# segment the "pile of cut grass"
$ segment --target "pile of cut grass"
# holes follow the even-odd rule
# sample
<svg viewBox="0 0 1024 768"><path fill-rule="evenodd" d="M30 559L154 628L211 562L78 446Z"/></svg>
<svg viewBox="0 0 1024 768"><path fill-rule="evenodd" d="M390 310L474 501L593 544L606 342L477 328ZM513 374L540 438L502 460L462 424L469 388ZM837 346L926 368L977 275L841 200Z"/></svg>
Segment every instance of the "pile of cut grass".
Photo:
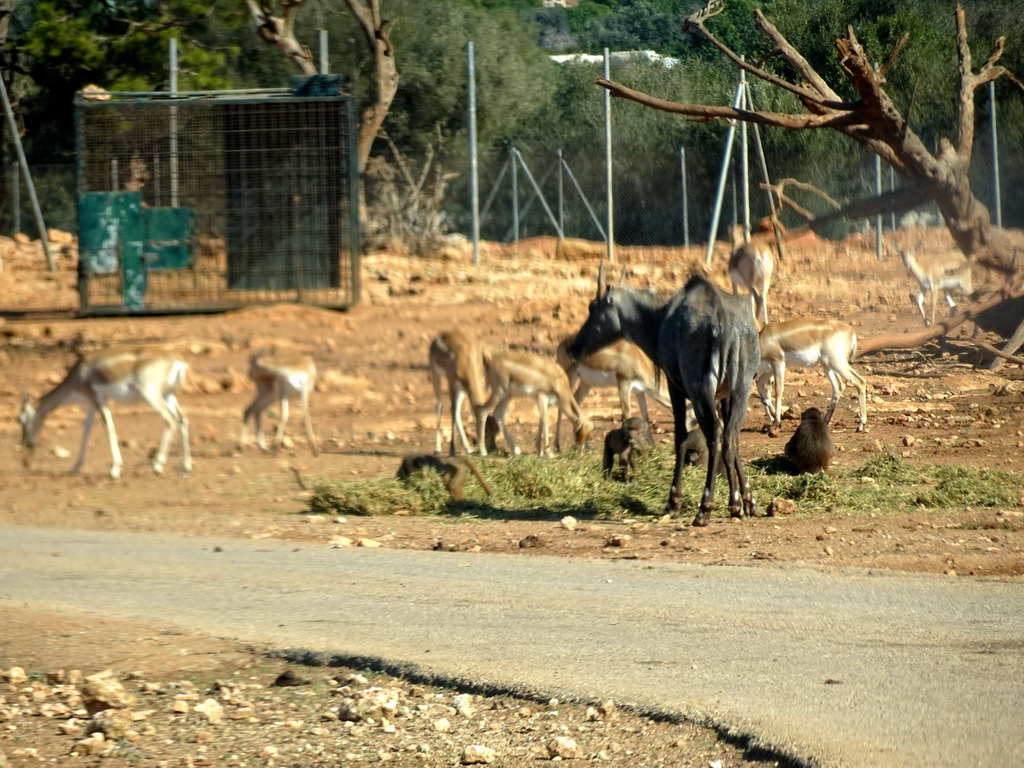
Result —
<svg viewBox="0 0 1024 768"><path fill-rule="evenodd" d="M565 515L594 519L618 519L662 515L671 479L673 460L671 447L659 446L639 459L636 477L628 484L604 478L598 452L568 453L544 460L532 454L515 457L492 456L472 458L493 487L494 494L488 497L472 475L467 480L465 500L453 503L436 473L425 472L404 483L393 479L359 480L318 484L308 505L313 513L348 516L402 513L424 515L467 515L485 518L556 519ZM855 468L826 474L792 475L784 457L762 459L746 464L747 474L760 509L765 509L775 497L796 501L799 514L889 513L912 508L939 510L944 509L1015 506L1021 494L1022 478L1017 473L943 466L914 467L898 456L884 453ZM691 466L684 471L681 491L683 515L689 515L699 504L705 477L704 469ZM720 510L726 506L727 484L722 476L716 486Z"/></svg>

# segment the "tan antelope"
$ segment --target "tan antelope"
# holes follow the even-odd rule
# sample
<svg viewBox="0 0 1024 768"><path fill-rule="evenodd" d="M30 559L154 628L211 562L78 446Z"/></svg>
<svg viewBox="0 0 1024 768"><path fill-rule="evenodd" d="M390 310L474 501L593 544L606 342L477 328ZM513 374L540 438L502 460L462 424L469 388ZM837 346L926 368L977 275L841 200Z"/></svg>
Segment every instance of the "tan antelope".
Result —
<svg viewBox="0 0 1024 768"><path fill-rule="evenodd" d="M857 336L851 326L841 321L827 318L803 317L767 324L759 333L761 361L757 374L757 389L771 423L768 431L774 435L781 426L782 402L786 366L806 367L820 364L824 368L832 389L832 398L824 418L825 423L829 422L847 382L857 387L859 403L858 431L862 431L866 423L866 381L849 363L856 354ZM774 378L774 398L769 397L768 384Z"/></svg>
<svg viewBox="0 0 1024 768"><path fill-rule="evenodd" d="M314 361L309 355L300 353L269 353L261 348L251 357L249 375L256 388L254 399L245 409L239 443L239 450L248 444L248 427L250 420L254 423L256 444L263 451L267 450L262 423L263 412L276 402L279 407L278 422L275 439L275 447L281 448L289 415L289 397L297 397L301 405L307 438L315 457L320 451L314 435L309 412L309 399L316 380L316 369Z"/></svg>
<svg viewBox="0 0 1024 768"><path fill-rule="evenodd" d="M530 352L522 351L508 351L493 355L487 366L487 378L492 390L487 409L493 409L493 418L513 454L519 455L520 449L505 424L505 415L512 397L534 397L537 404L540 419L537 441L537 455L547 455L549 439L547 413L548 405L552 402L566 415L576 428L576 444L581 450L593 431L592 422L581 409L572 393L567 374L556 361ZM485 443L480 441L480 455L486 455Z"/></svg>
<svg viewBox="0 0 1024 768"><path fill-rule="evenodd" d="M429 369L435 396L437 422L436 429L435 452L440 454L442 449L442 431L441 422L443 409L442 380L447 381L452 423L449 449L452 456L456 454L455 440L457 434L466 453L474 452L467 437L461 415L463 401L468 397L475 419L477 440L482 447L484 439L484 423L488 411L485 372L487 354L476 338L462 330L449 330L440 334L431 341L428 355Z"/></svg>
<svg viewBox="0 0 1024 768"><path fill-rule="evenodd" d="M623 422L632 417L631 393L635 393L644 424L645 435L650 445L654 444L647 407L647 395L671 410L671 404L664 378L649 357L636 345L623 339L593 353L580 361L571 361L567 349L575 338L575 333L563 339L557 348L556 359L569 376L570 386L576 386L575 399L580 406L593 388L617 387ZM559 447L561 416L560 411L556 426L556 448Z"/></svg>
<svg viewBox="0 0 1024 768"><path fill-rule="evenodd" d="M935 321L938 293L942 292L949 308L949 314L953 313L955 306L951 294L958 289L968 298L973 292L973 283L970 263L961 252L950 250L932 254L919 253L924 243L922 239L913 248L905 249L894 241L890 241L906 267L919 285L919 292L915 301L926 326L934 325ZM925 314L924 303L926 293L930 299L930 317Z"/></svg>
<svg viewBox="0 0 1024 768"><path fill-rule="evenodd" d="M175 392L184 382L189 365L179 355L160 345L135 345L90 351L81 355L60 383L33 403L28 393L24 392L22 406L18 419L22 427L22 444L30 451L34 450L43 423L50 413L64 405L78 403L87 407L79 454L70 471L73 475L79 472L84 462L90 432L97 412L101 415L107 436L112 462L110 477L115 479L121 476L123 462L113 421L108 402L145 402L163 418L164 426L158 450L153 463L153 472L163 473L174 431L180 432L182 446L182 475L187 474L192 469L187 421L176 399Z"/></svg>
<svg viewBox="0 0 1024 768"><path fill-rule="evenodd" d="M767 299L774 268L774 260L771 247L765 242L756 242L745 238L745 230L743 226L737 225L730 229L731 248L732 249L728 264L728 270L734 295L738 293L740 286L750 294L752 311L755 320L760 314L763 325L768 323Z"/></svg>

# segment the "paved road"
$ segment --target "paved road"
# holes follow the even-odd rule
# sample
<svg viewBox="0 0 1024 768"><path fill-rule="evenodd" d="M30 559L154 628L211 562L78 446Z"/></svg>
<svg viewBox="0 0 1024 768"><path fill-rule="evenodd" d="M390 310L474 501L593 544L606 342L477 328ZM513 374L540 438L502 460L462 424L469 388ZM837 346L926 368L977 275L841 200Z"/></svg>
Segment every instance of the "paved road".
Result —
<svg viewBox="0 0 1024 768"><path fill-rule="evenodd" d="M410 664L448 680L484 681L514 693L528 691L630 704L652 713L674 713L750 736L758 743L814 765L852 767L1024 766L1024 583L854 572L826 573L797 568L716 568L671 564L337 548L290 543L32 529L0 529L0 600L99 616L156 621L276 647L295 647Z"/></svg>

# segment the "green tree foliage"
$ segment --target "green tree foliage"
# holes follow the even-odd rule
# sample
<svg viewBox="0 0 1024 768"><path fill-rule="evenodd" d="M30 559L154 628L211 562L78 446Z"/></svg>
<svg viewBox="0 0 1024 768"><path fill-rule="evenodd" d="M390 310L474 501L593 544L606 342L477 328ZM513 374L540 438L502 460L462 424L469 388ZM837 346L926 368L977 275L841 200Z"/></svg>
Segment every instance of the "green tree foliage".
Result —
<svg viewBox="0 0 1024 768"><path fill-rule="evenodd" d="M20 108L27 130L26 143L32 157L48 161L71 162L73 149L72 108L74 94L90 83L109 90L155 90L168 88L168 42L171 37L179 38L179 86L182 90L229 87L224 65L225 51L212 49L204 40L215 26L232 24L230 16L213 14L208 3L197 0L170 0L161 4L135 0L114 3L97 0L30 0L18 4L9 45L20 67L27 71L27 79L19 86Z"/></svg>

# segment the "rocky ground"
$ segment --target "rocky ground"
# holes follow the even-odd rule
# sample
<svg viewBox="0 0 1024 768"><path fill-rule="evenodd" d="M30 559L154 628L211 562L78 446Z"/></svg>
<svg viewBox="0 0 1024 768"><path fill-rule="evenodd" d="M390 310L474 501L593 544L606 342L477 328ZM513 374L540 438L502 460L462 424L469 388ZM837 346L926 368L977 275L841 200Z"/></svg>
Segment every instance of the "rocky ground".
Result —
<svg viewBox="0 0 1024 768"><path fill-rule="evenodd" d="M56 272L46 270L37 243L0 242L0 284L8 313L0 331L0 433L13 449L0 455L0 524L174 532L197 535L335 542L342 538L379 546L505 554L674 560L712 565L843 567L929 571L952 578L1015 579L1024 574L1024 517L1020 508L830 510L734 523L719 512L708 528L692 529L685 519L582 520L570 530L556 518L378 516L343 520L307 514L308 488L323 480L391 477L404 453L434 450L433 396L426 374L426 345L440 329L471 326L492 349L519 347L552 354L557 341L582 323L594 286L594 263L557 258L552 240L485 248L480 266L457 254L431 261L383 253L366 258L361 304L344 313L295 306L257 307L221 315L76 319L72 241ZM297 667L261 648L240 647L229 639L181 635L171 626L134 626L47 613L38 606L6 605L0 598L0 765L167 765L310 766L382 761L433 766L487 758L463 754L473 744L495 750L494 765L535 765L538 760L594 759L613 766L726 766L771 764L772 757L746 753L696 726L654 722L597 702L515 701L483 691L445 689L361 670ZM1012 364L992 373L969 335L955 337L914 350L866 356L856 364L869 380L868 431L855 432L854 399L843 398L833 422L840 471L887 452L917 464L952 464L1021 471L1023 374ZM127 466L123 478L111 481L103 430L95 429L82 475L67 476L80 435L82 412L68 407L51 415L35 455L24 465L15 421L23 389L37 395L58 383L80 348L136 340L173 342L191 362L190 382L180 398L191 421L195 468L190 478L153 476L147 462L159 434L158 420L143 408L114 409ZM794 243L778 267L769 303L773 318L812 314L843 318L863 337L920 327L905 269L894 258L879 263L866 238L833 243L807 238ZM320 371L312 417L324 451L314 459L299 429L283 451L269 454L236 447L241 410L253 395L244 373L252 350L267 345L310 352ZM621 249L630 284L669 293L702 264L700 250ZM111 723L95 722L82 692L84 679L107 670L134 700ZM754 398L741 439L745 459L776 456L796 424L789 418L775 439L762 432L763 413ZM789 372L786 401L794 411L828 401L828 384L817 370ZM601 434L619 421L616 395L598 390L585 403ZM528 446L537 423L532 404L522 402L509 422ZM671 440L671 416L654 405L659 440ZM939 248L944 232L906 233L908 243L924 237ZM552 754L570 739L576 743L576 756ZM274 685L290 669L300 685ZM721 255L710 273L725 286ZM109 729L102 742L88 731Z"/></svg>

